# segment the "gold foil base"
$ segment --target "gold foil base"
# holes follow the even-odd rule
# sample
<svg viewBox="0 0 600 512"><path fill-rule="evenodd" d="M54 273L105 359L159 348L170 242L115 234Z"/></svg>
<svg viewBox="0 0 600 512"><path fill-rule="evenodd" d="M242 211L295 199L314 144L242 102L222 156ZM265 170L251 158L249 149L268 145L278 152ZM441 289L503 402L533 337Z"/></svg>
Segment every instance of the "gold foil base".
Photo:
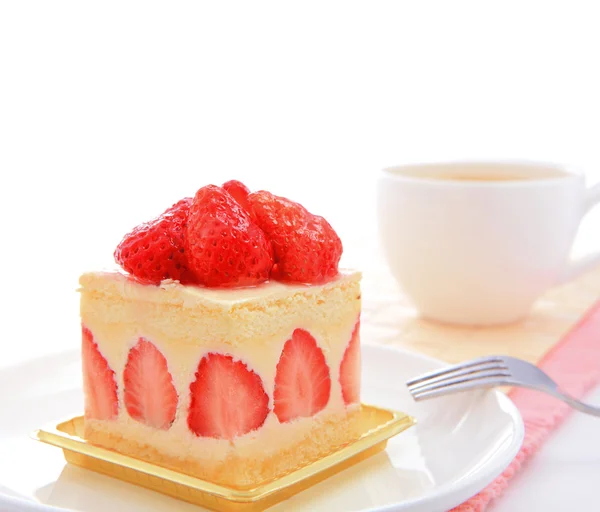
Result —
<svg viewBox="0 0 600 512"><path fill-rule="evenodd" d="M361 436L342 448L303 467L252 488L246 488L221 485L197 478L107 449L96 446L83 439L83 416L78 416L58 424L55 428L33 432L34 439L62 448L67 461L78 466L147 488L178 499L218 511L239 511L250 512L263 510L385 449L388 439L414 425L416 420L406 414L363 404L360 411L362 430Z"/></svg>

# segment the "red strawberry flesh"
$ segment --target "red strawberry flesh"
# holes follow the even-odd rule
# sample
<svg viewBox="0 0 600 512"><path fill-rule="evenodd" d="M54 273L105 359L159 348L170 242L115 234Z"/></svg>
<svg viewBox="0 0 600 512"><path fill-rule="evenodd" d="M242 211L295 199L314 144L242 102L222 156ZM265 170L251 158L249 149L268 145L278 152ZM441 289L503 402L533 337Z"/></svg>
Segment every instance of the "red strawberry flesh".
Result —
<svg viewBox="0 0 600 512"><path fill-rule="evenodd" d="M342 391L343 400L346 405L360 402L361 366L360 335L360 319L355 326L349 343L345 351L340 367L340 375L339 379Z"/></svg>
<svg viewBox="0 0 600 512"><path fill-rule="evenodd" d="M289 340L285 344L276 369L274 396L274 411L280 422L288 422L299 417L310 417L324 409L329 401L331 386L330 373L322 350L318 347L315 339L310 333L302 329L296 329Z"/></svg>
<svg viewBox="0 0 600 512"><path fill-rule="evenodd" d="M248 197L250 193L250 191L246 185L241 182L237 180L230 180L222 185L222 188L230 194L250 216L253 219L254 214L248 201Z"/></svg>
<svg viewBox="0 0 600 512"><path fill-rule="evenodd" d="M177 393L164 355L150 342L141 337L137 344L130 350L124 372L124 394L125 404L129 415L134 419L149 426L160 429L168 429L175 419L178 401Z"/></svg>
<svg viewBox="0 0 600 512"><path fill-rule="evenodd" d="M83 381L85 396L85 415L87 419L108 420L115 419L118 414L118 407L117 386L114 373L101 353L91 331L83 325L82 330L82 359Z"/></svg>
<svg viewBox="0 0 600 512"><path fill-rule="evenodd" d="M154 220L136 227L130 233L125 236L116 249L114 255L116 261L128 272L142 281L158 284L163 280L170 279L177 280L184 284L195 283L196 279L189 267L185 251L185 245L184 241L189 210L192 203L192 198L185 198L175 204Z"/></svg>
<svg viewBox="0 0 600 512"><path fill-rule="evenodd" d="M269 412L269 398L265 391L260 377L242 362L234 360L231 356L215 353L208 353L199 363L194 380L190 386L190 403L188 417L188 426L193 433L198 436L232 440L237 437L248 433L262 426Z"/></svg>
<svg viewBox="0 0 600 512"><path fill-rule="evenodd" d="M338 265L343 249L341 241L333 228L324 218L310 213L301 205L286 198L274 195L266 191L260 191L249 194L248 200L256 217L256 223L265 233L273 245L274 255L274 267L271 276L277 280L307 283L320 283L338 275Z"/></svg>
<svg viewBox="0 0 600 512"><path fill-rule="evenodd" d="M213 185L209 185L198 190L191 206L187 225L186 248L190 266L200 283L210 287L253 286L268 280L273 263L272 247L262 230L255 225L248 214L227 191Z"/></svg>

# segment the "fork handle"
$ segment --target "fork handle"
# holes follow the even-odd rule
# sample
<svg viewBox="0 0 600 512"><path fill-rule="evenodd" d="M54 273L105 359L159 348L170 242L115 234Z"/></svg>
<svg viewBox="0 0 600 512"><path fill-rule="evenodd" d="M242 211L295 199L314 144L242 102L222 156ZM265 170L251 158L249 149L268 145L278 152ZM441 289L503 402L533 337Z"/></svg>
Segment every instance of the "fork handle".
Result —
<svg viewBox="0 0 600 512"><path fill-rule="evenodd" d="M530 384L518 381L507 382L508 386L527 388L535 390L552 396L566 403L571 407L583 413L594 416L600 417L600 407L597 407L586 404L566 393L562 391L555 385L557 387L552 387L545 385L530 385Z"/></svg>
<svg viewBox="0 0 600 512"><path fill-rule="evenodd" d="M600 407L595 407L586 404L563 392L557 390L551 392L552 395L560 399L569 405L573 408L579 411L593 416L600 417Z"/></svg>

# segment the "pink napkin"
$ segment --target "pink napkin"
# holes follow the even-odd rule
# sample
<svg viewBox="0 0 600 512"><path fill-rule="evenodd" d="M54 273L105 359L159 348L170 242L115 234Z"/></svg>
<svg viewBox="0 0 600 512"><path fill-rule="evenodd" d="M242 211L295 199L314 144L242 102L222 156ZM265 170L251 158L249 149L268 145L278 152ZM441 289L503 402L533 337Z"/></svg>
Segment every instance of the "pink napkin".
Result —
<svg viewBox="0 0 600 512"><path fill-rule="evenodd" d="M582 398L591 389L600 384L600 301L592 308L570 332L542 358L538 366L549 374L563 390L578 398ZM451 512L483 512L494 499L499 496L508 485L511 479L538 450L553 430L558 427L571 412L571 408L562 402L547 395L535 391L518 388L511 391L509 396L520 411L525 425L525 435L523 444L518 454L501 476L481 492L456 508Z"/></svg>

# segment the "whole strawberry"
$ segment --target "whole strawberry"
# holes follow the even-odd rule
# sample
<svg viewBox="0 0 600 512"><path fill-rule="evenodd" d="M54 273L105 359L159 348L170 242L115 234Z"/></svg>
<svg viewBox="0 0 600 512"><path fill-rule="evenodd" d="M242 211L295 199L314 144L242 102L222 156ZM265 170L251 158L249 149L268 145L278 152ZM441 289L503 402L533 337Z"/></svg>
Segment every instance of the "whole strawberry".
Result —
<svg viewBox="0 0 600 512"><path fill-rule="evenodd" d="M175 204L154 220L139 225L123 238L114 253L115 260L129 273L142 280L157 284L166 279L177 280L184 284L196 282L196 278L188 265L184 244L186 223L192 202L192 198L185 198Z"/></svg>
<svg viewBox="0 0 600 512"><path fill-rule="evenodd" d="M266 191L259 191L250 194L247 199L256 217L256 223L265 233L273 246L275 263L272 273L272 278L280 280L307 283L319 283L338 274L338 265L343 249L341 241L336 232L324 218L312 214L301 205L286 198L278 196Z"/></svg>
<svg viewBox="0 0 600 512"><path fill-rule="evenodd" d="M230 194L220 187L209 185L198 190L192 202L187 223L186 250L190 266L200 283L210 287L252 286L268 280L273 263L272 247L262 230L252 222L249 215Z"/></svg>

